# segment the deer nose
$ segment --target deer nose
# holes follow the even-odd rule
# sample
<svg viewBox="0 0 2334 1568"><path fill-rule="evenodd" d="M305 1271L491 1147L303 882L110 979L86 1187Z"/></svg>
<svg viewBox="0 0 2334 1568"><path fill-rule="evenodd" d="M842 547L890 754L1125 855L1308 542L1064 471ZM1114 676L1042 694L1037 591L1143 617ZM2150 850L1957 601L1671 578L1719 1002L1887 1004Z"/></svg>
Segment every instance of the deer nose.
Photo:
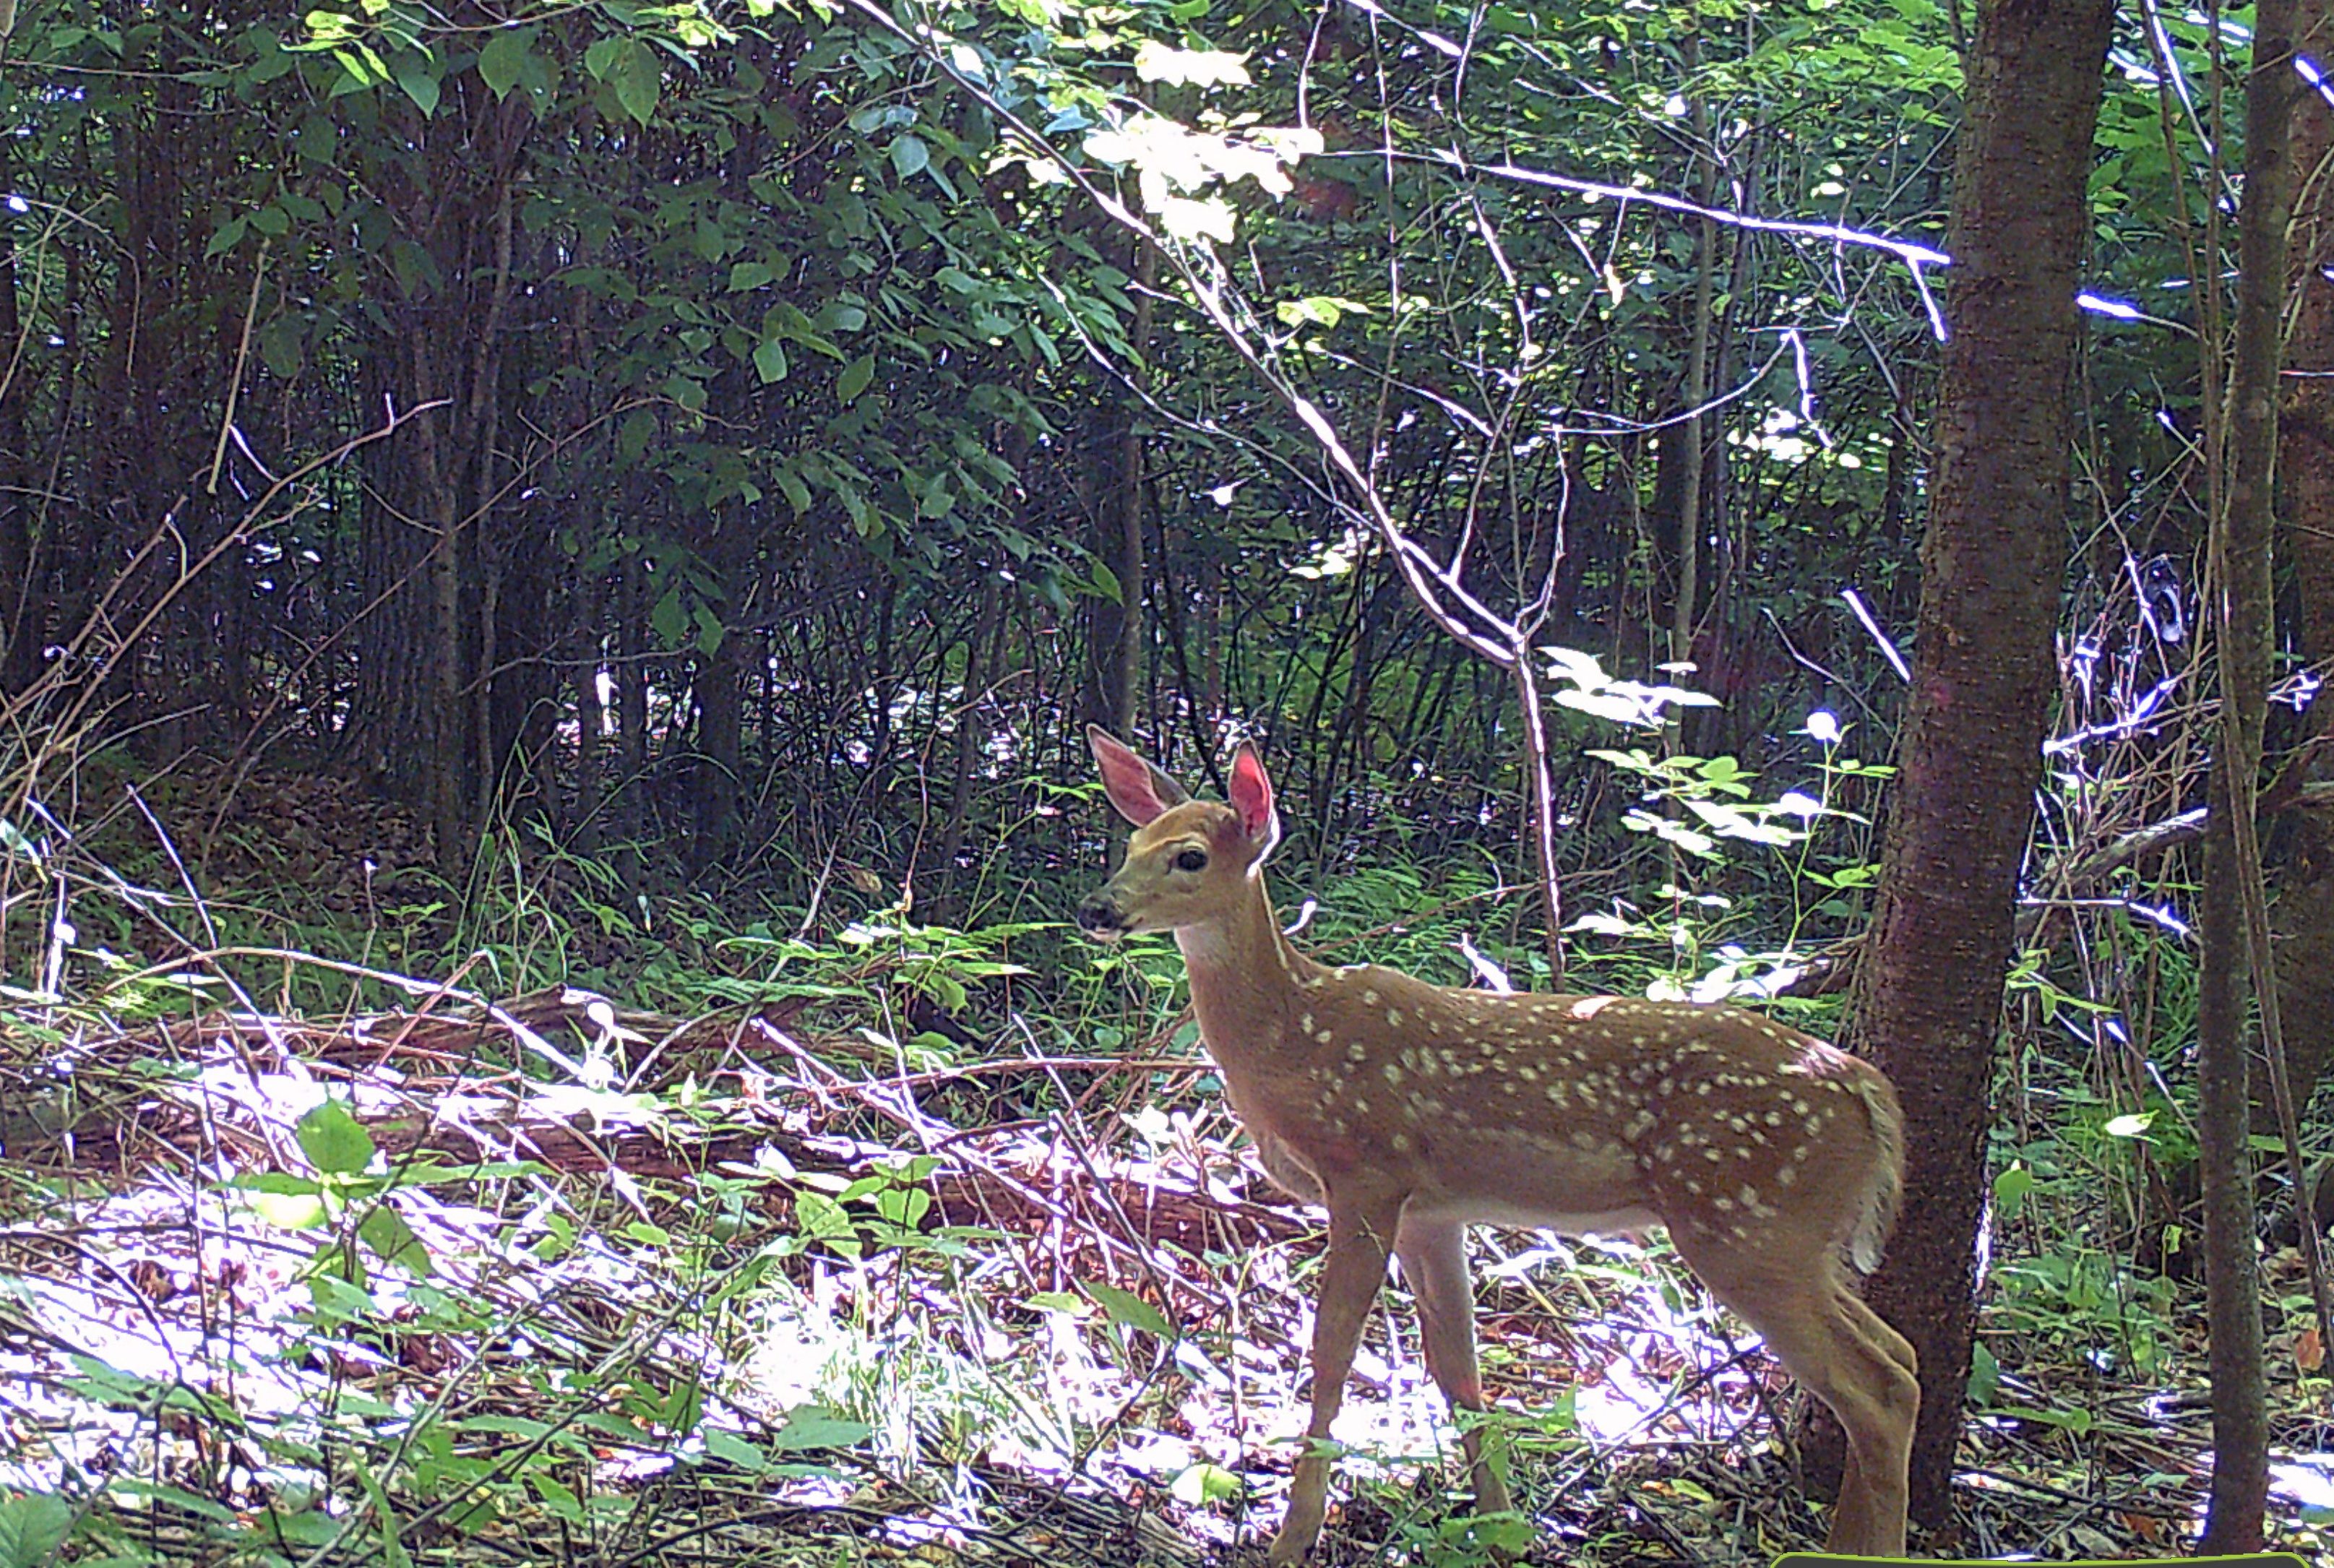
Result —
<svg viewBox="0 0 2334 1568"><path fill-rule="evenodd" d="M1076 923L1086 932L1098 934L1119 930L1122 927L1122 921L1113 903L1104 896L1098 893L1082 901L1075 912Z"/></svg>

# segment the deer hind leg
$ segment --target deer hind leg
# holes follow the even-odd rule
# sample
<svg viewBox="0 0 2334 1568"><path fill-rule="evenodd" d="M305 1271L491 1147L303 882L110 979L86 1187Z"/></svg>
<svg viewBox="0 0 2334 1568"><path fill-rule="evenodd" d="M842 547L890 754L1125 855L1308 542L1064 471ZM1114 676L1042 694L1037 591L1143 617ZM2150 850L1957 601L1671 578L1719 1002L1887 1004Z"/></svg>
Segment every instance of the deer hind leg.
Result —
<svg viewBox="0 0 2334 1568"><path fill-rule="evenodd" d="M1905 1549L1909 1457L1920 1395L1912 1347L1853 1293L1836 1262L1794 1276L1783 1260L1748 1270L1728 1269L1726 1261L1696 1258L1690 1250L1686 1255L1715 1295L1752 1326L1797 1380L1833 1411L1845 1430L1848 1454L1827 1550L1842 1555L1900 1556Z"/></svg>
<svg viewBox="0 0 2334 1568"><path fill-rule="evenodd" d="M1270 1568L1285 1568L1302 1560L1315 1543L1325 1517L1331 1462L1324 1448L1338 1410L1362 1331L1384 1279L1388 1256L1399 1214L1399 1206L1355 1206L1343 1203L1331 1193L1329 1245L1316 1313L1312 1361L1311 1408L1305 1451L1297 1464L1287 1515L1267 1554Z"/></svg>
<svg viewBox="0 0 2334 1568"><path fill-rule="evenodd" d="M1868 1555L1898 1555L1904 1551L1906 1525L1909 1454L1919 1405L1917 1359L1913 1346L1843 1281L1835 1288L1838 1305L1859 1348L1876 1352L1896 1369L1899 1376L1891 1380L1884 1369L1877 1380L1895 1393L1901 1384L1904 1399L1901 1438L1892 1434L1894 1468L1875 1473L1868 1465L1843 1473L1843 1497L1852 1479L1865 1498L1881 1544L1863 1549ZM1848 1458L1853 1466L1857 1450L1851 1443Z"/></svg>
<svg viewBox="0 0 2334 1568"><path fill-rule="evenodd" d="M1464 1227L1453 1221L1424 1221L1405 1215L1399 1230L1396 1251L1403 1278L1417 1300L1421 1321L1422 1342L1428 1371L1454 1410L1480 1413L1487 1409L1479 1371L1473 1329L1474 1304L1471 1282L1464 1250ZM1485 1449L1485 1434L1480 1426L1471 1426L1461 1437L1478 1514L1507 1513L1513 1504Z"/></svg>

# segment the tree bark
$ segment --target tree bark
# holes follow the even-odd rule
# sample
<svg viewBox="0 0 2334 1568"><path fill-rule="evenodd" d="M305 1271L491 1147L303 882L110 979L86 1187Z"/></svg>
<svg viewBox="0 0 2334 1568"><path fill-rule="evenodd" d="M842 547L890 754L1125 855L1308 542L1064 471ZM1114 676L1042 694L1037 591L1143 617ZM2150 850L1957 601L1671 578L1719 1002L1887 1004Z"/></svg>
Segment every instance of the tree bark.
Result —
<svg viewBox="0 0 2334 1568"><path fill-rule="evenodd" d="M1911 1477L1914 1517L1946 1525L1973 1337L1976 1236L1986 1194L1984 1153L2006 967L2011 957L2017 877L2029 838L2048 706L2055 686L2053 639L2069 545L2069 384L2078 332L2077 268L2088 226L2087 179L2114 0L1982 0L1967 69L1967 104L1946 247L1953 256L1914 656L1877 913L1851 1036L1895 1082L1906 1111L1906 1205L1884 1265L1869 1284L1872 1303L1915 1344L1923 1397Z"/></svg>

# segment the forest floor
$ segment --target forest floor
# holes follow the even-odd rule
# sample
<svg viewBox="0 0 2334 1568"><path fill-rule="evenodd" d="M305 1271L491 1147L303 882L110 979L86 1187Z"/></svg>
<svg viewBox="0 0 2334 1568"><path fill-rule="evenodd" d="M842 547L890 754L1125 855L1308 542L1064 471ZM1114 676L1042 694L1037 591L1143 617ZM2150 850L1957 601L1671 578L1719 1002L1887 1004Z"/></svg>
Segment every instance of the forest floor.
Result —
<svg viewBox="0 0 2334 1568"><path fill-rule="evenodd" d="M1045 1054L920 1068L878 1031L812 1031L798 1005L665 1018L561 988L497 1004L456 986L414 982L408 1010L306 1021L231 999L188 1021L32 1035L8 1026L0 1096L0 1486L83 1497L83 1557L322 1563L960 1561L1017 1565L1232 1561L1269 1533L1294 1453L1317 1226L1275 1193L1190 1086L1204 1069L1165 1038L1103 1058ZM1479 1249L1487 1368L1538 1562L1729 1563L1814 1544L1822 1534L1785 1439L1793 1398L1775 1366L1706 1302L1660 1246L1483 1236ZM1927 1553L2049 1559L2172 1557L2192 1547L2209 1456L2197 1293L2169 1285L2149 1311L2095 1303L2109 1327L1994 1314L1985 1334L1994 1376L1963 1450L1959 1536L1915 1542ZM1420 1364L1408 1304L1389 1293L1337 1432L1347 1447L1324 1562L1483 1563L1490 1538L1468 1527L1450 1429ZM2284 1344L2275 1371L2279 1546L2320 1555L2334 1545L2334 1443L2315 1346ZM70 1082L28 1064L68 1056Z"/></svg>

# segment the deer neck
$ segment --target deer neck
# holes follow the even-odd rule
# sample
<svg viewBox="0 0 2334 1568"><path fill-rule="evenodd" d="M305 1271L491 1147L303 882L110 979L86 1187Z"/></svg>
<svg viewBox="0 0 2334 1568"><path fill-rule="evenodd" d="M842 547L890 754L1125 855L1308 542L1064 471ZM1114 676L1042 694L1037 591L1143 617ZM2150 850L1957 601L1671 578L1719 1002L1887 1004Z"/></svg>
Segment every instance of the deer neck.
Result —
<svg viewBox="0 0 2334 1568"><path fill-rule="evenodd" d="M1294 1015L1302 981L1318 967L1290 947L1282 934L1259 868L1249 873L1243 895L1231 910L1214 919L1179 929L1175 936L1185 962L1194 1011L1209 1050L1229 1076L1237 1077L1275 1055L1287 1020Z"/></svg>

